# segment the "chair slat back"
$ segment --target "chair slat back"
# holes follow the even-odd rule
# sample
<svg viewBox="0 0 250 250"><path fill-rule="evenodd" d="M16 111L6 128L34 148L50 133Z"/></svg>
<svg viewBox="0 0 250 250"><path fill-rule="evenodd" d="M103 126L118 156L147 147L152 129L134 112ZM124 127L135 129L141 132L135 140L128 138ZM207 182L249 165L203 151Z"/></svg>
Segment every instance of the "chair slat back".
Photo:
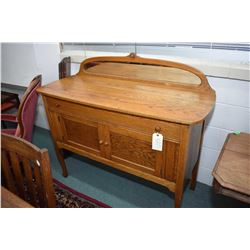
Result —
<svg viewBox="0 0 250 250"><path fill-rule="evenodd" d="M41 149L23 139L2 133L2 172L3 183L9 190L36 207L55 207L56 204L51 172L48 153L47 149Z"/></svg>

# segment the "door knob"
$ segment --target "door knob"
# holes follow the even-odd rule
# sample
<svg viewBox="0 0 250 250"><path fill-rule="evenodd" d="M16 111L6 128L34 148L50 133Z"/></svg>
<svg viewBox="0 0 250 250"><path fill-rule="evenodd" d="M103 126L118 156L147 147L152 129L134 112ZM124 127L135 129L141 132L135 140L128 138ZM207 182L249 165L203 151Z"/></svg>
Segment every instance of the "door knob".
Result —
<svg viewBox="0 0 250 250"><path fill-rule="evenodd" d="M155 132L160 133L161 132L161 128L158 126L155 128Z"/></svg>

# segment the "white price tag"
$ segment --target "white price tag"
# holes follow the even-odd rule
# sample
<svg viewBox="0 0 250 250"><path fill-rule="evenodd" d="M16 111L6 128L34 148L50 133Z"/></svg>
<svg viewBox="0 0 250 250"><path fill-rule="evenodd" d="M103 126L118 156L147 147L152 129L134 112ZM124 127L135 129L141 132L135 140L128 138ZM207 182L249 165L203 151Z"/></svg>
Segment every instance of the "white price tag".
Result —
<svg viewBox="0 0 250 250"><path fill-rule="evenodd" d="M152 148L153 150L162 151L163 145L163 135L159 133L153 133L152 138Z"/></svg>

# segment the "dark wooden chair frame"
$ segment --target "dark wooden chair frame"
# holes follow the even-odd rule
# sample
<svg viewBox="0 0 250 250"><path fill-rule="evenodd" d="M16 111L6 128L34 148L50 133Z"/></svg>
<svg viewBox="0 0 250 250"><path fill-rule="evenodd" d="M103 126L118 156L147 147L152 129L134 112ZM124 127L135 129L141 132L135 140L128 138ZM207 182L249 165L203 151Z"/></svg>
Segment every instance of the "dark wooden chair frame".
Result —
<svg viewBox="0 0 250 250"><path fill-rule="evenodd" d="M2 167L2 183L6 188L26 201L36 207L56 207L56 201L51 172L49 156L47 149L40 149L31 143L21 138L20 138L2 133L1 137L2 146L1 151L2 155L1 159Z"/></svg>

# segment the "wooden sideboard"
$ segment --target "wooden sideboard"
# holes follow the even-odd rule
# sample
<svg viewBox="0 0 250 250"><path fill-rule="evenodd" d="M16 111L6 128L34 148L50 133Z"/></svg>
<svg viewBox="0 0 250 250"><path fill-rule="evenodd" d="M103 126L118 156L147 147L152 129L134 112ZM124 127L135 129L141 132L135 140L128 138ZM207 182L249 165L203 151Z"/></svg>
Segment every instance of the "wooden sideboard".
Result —
<svg viewBox="0 0 250 250"><path fill-rule="evenodd" d="M64 161L62 149L65 149L90 158L121 170L167 187L171 191L175 193L175 206L180 208L185 180L191 178L191 188L195 188L205 119L215 104L215 93L209 85L203 73L189 66L179 63L154 59L141 58L133 53L126 57L98 57L87 59L82 63L79 71L76 75L59 80L42 87L37 91L42 94L50 127L56 150L57 156L61 164L64 176L69 175ZM152 150L152 135L155 133L163 136L162 151Z"/></svg>

